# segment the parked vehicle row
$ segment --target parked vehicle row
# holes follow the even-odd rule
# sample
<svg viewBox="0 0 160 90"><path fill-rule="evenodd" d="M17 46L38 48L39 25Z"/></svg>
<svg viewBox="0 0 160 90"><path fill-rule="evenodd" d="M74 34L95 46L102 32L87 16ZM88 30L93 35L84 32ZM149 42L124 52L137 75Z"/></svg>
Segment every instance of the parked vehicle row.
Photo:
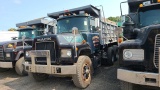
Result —
<svg viewBox="0 0 160 90"><path fill-rule="evenodd" d="M17 24L19 35L19 40L14 40L7 42L0 42L0 69L9 68L15 68L16 72L20 75L30 74L28 75L37 81L42 81L46 79L51 75L58 77L64 76L67 77L72 77L73 83L79 88L85 88L89 86L91 82L94 70L102 65L113 65L115 61L119 60L119 67L117 71L117 77L121 82L121 90L137 90L138 85L150 86L153 88L160 88L160 65L159 61L160 41L159 43L160 35L160 19L159 14L160 8L160 0L128 0L125 2L121 2L120 7L124 3L128 3L129 9L129 15L123 15L121 7L121 19L124 23L122 28L120 28L116 25L110 23L106 23L102 14L103 10L91 5L70 9L68 10L55 12L47 14L47 17L51 18L53 21L48 21L43 18L34 20L28 22Z"/></svg>

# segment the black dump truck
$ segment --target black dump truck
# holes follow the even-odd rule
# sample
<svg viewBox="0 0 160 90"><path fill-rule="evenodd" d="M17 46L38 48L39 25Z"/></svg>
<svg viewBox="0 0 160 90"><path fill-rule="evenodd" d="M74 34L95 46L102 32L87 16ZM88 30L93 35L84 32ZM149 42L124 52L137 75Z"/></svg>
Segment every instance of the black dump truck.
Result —
<svg viewBox="0 0 160 90"><path fill-rule="evenodd" d="M48 16L57 20L57 34L46 35L35 38L34 41L33 46L31 51L29 50L24 52L29 52L29 57L25 59L26 63L25 64L25 70L29 72L29 75L35 79L37 81L41 81L47 78L50 74L56 76L65 76L72 77L74 83L77 87L81 88L85 88L89 85L90 85L92 79L91 75L92 75L94 69L102 64L108 64L112 65L113 63L117 58L117 37L114 32L114 29L118 26L109 24L102 22L101 11L101 10L91 5L86 5L88 6L85 6L59 12L49 13Z"/></svg>
<svg viewBox="0 0 160 90"><path fill-rule="evenodd" d="M32 45L33 39L34 38L36 37L44 34L44 30L47 26L53 29L53 24L54 26L53 22L48 21L50 20L44 19L36 19L34 20L29 21L27 22L15 24L17 25L15 26L20 27L16 30L19 32L19 37L13 37L14 39L15 40L7 41L0 42L0 70L3 71L10 68L15 68L15 72L16 70L17 74L22 75L26 75L27 73L26 71L25 73L23 62L24 64L24 53L23 49L31 49ZM22 37L24 36L26 37L25 42L25 44L23 44L23 42Z"/></svg>
<svg viewBox="0 0 160 90"><path fill-rule="evenodd" d="M122 81L121 82L121 86L122 90L137 90L138 87L154 88L158 88L158 90L160 89L160 53L159 55L160 49L159 50L160 44L160 0L129 0L125 3L128 3L129 7L129 14L123 16L125 21L123 25L124 25L123 31L124 37L128 38L129 39L125 41L119 45L119 63L120 67L117 71L117 78Z"/></svg>

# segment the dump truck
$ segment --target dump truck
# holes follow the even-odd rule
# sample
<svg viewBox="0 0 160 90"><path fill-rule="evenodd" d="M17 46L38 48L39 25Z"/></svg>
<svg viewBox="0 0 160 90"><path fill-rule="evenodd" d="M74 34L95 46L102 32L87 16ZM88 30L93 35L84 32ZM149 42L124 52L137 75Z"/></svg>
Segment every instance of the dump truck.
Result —
<svg viewBox="0 0 160 90"><path fill-rule="evenodd" d="M0 70L2 71L7 70L11 68L15 68L15 72L16 70L17 74L22 75L27 75L27 72L25 72L23 62L24 64L24 51L22 50L27 49L31 49L33 40L36 37L42 35L44 35L44 30L48 27L46 26L50 27L50 31L52 27L53 30L53 24L54 26L53 22L50 22L49 20L41 18L42 19L37 19L21 23L16 24L17 28L18 26L17 32L18 30L19 35L18 37L14 37L14 40L12 40L0 42ZM25 36L26 37L25 42L23 40L23 36ZM8 37L10 37L9 35Z"/></svg>
<svg viewBox="0 0 160 90"><path fill-rule="evenodd" d="M140 87L151 88L156 88L159 90L160 88L160 53L159 55L160 49L159 47L160 43L159 41L160 37L160 16L159 18L160 13L158 13L160 10L160 1L158 0L128 0L128 1L124 3L128 3L129 9L129 14L127 15L122 15L124 23L123 26L124 37L128 38L127 39L127 40L120 44L119 47L119 62L120 68L118 68L117 73L117 77L121 82L121 89L124 90L137 90L139 86Z"/></svg>
<svg viewBox="0 0 160 90"><path fill-rule="evenodd" d="M103 22L102 21L101 10L91 5L86 5L88 6L84 6L68 10L51 13L48 14L48 16L57 20L57 34L53 34L49 35L41 36L34 39L32 50L26 51L24 52L28 53L28 60L25 61L25 70L28 71L29 75L37 81L41 81L47 79L49 75L53 75L58 77L65 76L72 77L73 81L75 85L76 86L80 88L85 88L89 85L90 85L92 78L92 72L93 74L95 68L99 67L100 65L105 64L113 65L114 62L117 58L117 37L115 33L114 34L114 30L118 26L115 24Z"/></svg>

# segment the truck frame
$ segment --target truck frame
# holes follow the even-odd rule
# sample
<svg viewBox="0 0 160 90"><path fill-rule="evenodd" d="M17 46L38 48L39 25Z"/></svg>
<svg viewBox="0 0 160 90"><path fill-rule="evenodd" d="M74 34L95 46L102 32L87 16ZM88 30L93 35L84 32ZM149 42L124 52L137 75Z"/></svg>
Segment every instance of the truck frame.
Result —
<svg viewBox="0 0 160 90"><path fill-rule="evenodd" d="M64 11L49 13L48 16L57 19L57 34L55 35L51 35L41 36L37 38L34 39L33 50L29 51L28 51L30 55L30 58L26 59L25 67L26 71L28 71L30 76L34 78L37 81L41 81L47 78L51 74L57 76L67 76L72 77L74 83L77 87L82 88L86 88L91 83L93 70L102 64L108 64L112 65L116 59L117 49L117 37L114 32L114 29L118 26L109 24L102 22L101 11L97 8L91 5L81 7L72 9ZM112 26L112 28L109 27Z"/></svg>
<svg viewBox="0 0 160 90"><path fill-rule="evenodd" d="M159 32L160 25L159 20L157 17L159 16L158 13L154 13L154 11L159 11L160 1L158 0L129 0L125 3L128 3L129 7L129 14L123 16L125 21L123 25L124 25L123 29L124 33L124 37L130 39L125 41L119 45L119 62L120 68L118 68L117 73L117 78L122 81L121 82L121 89L124 90L136 90L139 88L136 86L144 86L148 88L153 88L160 89L160 62L160 56L159 52L160 52L159 44L160 30Z"/></svg>

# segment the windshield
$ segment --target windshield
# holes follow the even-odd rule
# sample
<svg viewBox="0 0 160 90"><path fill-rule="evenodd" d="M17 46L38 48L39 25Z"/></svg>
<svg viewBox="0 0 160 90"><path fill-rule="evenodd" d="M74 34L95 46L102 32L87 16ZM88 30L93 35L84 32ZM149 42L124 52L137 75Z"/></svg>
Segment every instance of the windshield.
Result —
<svg viewBox="0 0 160 90"><path fill-rule="evenodd" d="M160 24L160 8L156 6L151 7L153 8L145 7L139 12L140 24L141 27L144 27L149 25Z"/></svg>
<svg viewBox="0 0 160 90"><path fill-rule="evenodd" d="M29 39L33 38L32 39L36 36L35 35L34 33L35 33L33 29L27 29L25 30L20 30L19 33L19 39L22 39L22 36L26 36L26 38L31 38Z"/></svg>
<svg viewBox="0 0 160 90"><path fill-rule="evenodd" d="M69 17L71 18L60 19L57 23L58 34L59 33L66 33L70 32L71 33L72 32L72 28L75 27L77 27L79 31L88 31L88 21L87 17Z"/></svg>

